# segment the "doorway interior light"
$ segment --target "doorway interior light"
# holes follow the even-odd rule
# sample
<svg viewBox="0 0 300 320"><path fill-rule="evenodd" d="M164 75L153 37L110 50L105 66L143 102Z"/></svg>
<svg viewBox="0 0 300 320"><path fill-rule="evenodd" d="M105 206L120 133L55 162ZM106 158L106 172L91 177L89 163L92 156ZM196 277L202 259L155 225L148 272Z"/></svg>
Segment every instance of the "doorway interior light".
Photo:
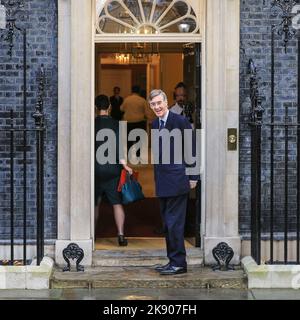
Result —
<svg viewBox="0 0 300 320"><path fill-rule="evenodd" d="M122 53L118 53L116 54L115 54L114 58L117 64L146 64L151 62L151 58L149 54L144 54L140 53L136 54L131 54L127 53L127 54Z"/></svg>
<svg viewBox="0 0 300 320"><path fill-rule="evenodd" d="M133 44L129 47L127 43L124 43L124 48L122 44L119 49L119 52L113 55L114 60L118 64L144 64L151 63L152 61L152 56L154 55L158 55L159 51L159 45L158 43L154 44L152 43L150 48L148 44L144 43L137 43Z"/></svg>
<svg viewBox="0 0 300 320"><path fill-rule="evenodd" d="M118 53L115 55L115 59L118 64L129 64L130 60L130 55L128 54Z"/></svg>
<svg viewBox="0 0 300 320"><path fill-rule="evenodd" d="M179 31L182 33L188 33L190 29L190 25L187 23L180 23L178 26Z"/></svg>

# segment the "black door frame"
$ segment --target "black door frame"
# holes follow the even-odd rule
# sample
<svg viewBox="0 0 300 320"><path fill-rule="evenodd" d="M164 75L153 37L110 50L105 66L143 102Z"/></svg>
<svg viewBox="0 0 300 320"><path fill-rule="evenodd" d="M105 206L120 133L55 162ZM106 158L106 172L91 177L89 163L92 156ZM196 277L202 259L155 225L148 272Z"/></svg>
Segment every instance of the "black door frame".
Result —
<svg viewBox="0 0 300 320"><path fill-rule="evenodd" d="M188 68L188 70L184 71L184 82L190 75L192 72L193 78L190 85L188 83L188 90L193 99L192 103L193 102L195 106L195 129L202 129L201 118L202 94L202 77L201 54L201 43L190 43L184 46L184 57L188 58L184 62L184 68ZM201 199L201 181L199 181L195 190L196 196L195 213L191 215L192 221L188 221L189 217L187 214L186 224L192 225L193 230L188 230L189 226L187 227L186 231L193 234L194 241L193 245L196 247L201 247L201 208L202 204ZM193 87L191 92L189 89L189 85Z"/></svg>

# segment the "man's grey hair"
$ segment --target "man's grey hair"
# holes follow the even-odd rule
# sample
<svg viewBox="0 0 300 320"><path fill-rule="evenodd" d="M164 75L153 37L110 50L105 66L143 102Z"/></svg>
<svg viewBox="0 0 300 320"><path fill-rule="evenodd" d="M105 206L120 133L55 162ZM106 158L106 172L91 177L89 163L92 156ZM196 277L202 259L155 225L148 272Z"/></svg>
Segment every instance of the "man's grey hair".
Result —
<svg viewBox="0 0 300 320"><path fill-rule="evenodd" d="M160 89L155 89L151 91L149 97L148 96L148 101L150 102L156 97L160 95L163 97L163 101L167 102L167 96L164 91L163 91Z"/></svg>

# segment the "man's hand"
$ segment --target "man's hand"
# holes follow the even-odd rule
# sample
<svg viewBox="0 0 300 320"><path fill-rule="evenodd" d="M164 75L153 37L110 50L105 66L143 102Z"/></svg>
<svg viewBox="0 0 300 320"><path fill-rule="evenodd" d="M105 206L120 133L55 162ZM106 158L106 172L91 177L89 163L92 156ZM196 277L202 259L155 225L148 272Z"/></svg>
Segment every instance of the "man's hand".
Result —
<svg viewBox="0 0 300 320"><path fill-rule="evenodd" d="M190 185L190 188L193 189L197 186L198 181L189 180L191 181L189 181Z"/></svg>

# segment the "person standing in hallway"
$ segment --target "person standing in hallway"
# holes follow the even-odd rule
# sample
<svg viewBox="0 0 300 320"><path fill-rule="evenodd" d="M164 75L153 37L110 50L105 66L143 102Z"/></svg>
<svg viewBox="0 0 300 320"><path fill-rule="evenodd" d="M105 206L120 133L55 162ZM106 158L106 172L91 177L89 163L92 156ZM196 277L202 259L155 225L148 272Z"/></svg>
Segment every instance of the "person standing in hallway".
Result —
<svg viewBox="0 0 300 320"><path fill-rule="evenodd" d="M119 143L118 139L119 135L119 123L109 115L110 110L111 108L108 97L104 95L100 95L95 98L95 103L97 110L97 116L95 119L95 225L97 225L100 198L105 195L109 202L113 207L115 221L118 233L118 242L120 246L127 246L128 242L124 235L125 213L122 204L121 194L117 190L122 168L123 168L132 175L133 170L127 166L124 159L119 159ZM116 141L116 155L115 164L110 163L100 164L97 160L97 150L105 141L97 141L96 136L101 129L110 129L115 133Z"/></svg>
<svg viewBox="0 0 300 320"><path fill-rule="evenodd" d="M123 113L120 109L120 107L122 104L124 100L120 95L120 87L115 86L113 90L114 95L110 97L111 111L111 117L116 120L118 121L122 120L123 114Z"/></svg>
<svg viewBox="0 0 300 320"><path fill-rule="evenodd" d="M186 85L182 82L179 82L176 86L174 90L174 98L175 102L170 108L170 110L174 113L179 114L184 116L189 120L191 124L193 123L193 119L194 107L191 102L188 102L187 97L187 89Z"/></svg>
<svg viewBox="0 0 300 320"><path fill-rule="evenodd" d="M184 161L184 156L181 157L182 161L179 165L174 159L175 155L174 138L170 145L170 149L166 152L170 152L170 162L166 164L162 163L163 153L167 151L160 140L158 148L154 148L154 152L158 152L159 163L154 164L154 171L156 194L159 198L160 204L160 209L163 222L166 242L167 254L169 260L168 264L155 266L155 270L162 275L173 275L187 272L186 252L184 241L184 230L186 215L188 196L191 189L195 188L199 179L199 175L191 176L186 175L187 166ZM170 112L168 108L168 103L166 94L161 90L153 90L150 95L148 100L151 108L157 117L152 124L152 129L160 130L168 130L169 132L175 129L179 129L183 135L184 130L193 130L188 120L183 116ZM186 149L182 145L182 152Z"/></svg>
<svg viewBox="0 0 300 320"><path fill-rule="evenodd" d="M140 87L135 84L132 88L132 94L125 98L123 103L120 108L124 113L123 120L128 122L127 125L128 136L130 131L136 129L141 129L146 130L147 126L147 121L153 119L153 114L150 109L146 99L140 96ZM131 146L136 143L133 141L127 141L127 150L129 150Z"/></svg>

